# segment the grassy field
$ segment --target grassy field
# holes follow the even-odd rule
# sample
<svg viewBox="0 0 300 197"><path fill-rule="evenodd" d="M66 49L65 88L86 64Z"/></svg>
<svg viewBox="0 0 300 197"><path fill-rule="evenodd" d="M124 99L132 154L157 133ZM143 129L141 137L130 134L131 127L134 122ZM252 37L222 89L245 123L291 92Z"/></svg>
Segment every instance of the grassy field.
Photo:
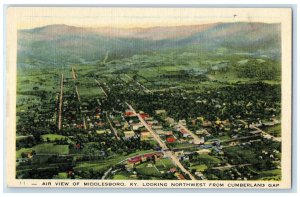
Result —
<svg viewBox="0 0 300 197"><path fill-rule="evenodd" d="M139 151L125 156L123 155L116 155L110 158L106 158L105 160L92 161L88 162L82 162L78 163L74 169L77 170L87 170L92 169L95 171L99 171L103 172L107 170L112 166L119 163L124 160L124 161L128 158L134 157L134 156L148 153L154 151L148 150L146 151Z"/></svg>
<svg viewBox="0 0 300 197"><path fill-rule="evenodd" d="M209 155L201 154L202 155L198 155L197 158L197 162L194 163L194 165L202 165L200 164L204 165L209 166L214 166L222 162L221 160L215 157Z"/></svg>
<svg viewBox="0 0 300 197"><path fill-rule="evenodd" d="M34 149L30 148L22 148L16 151L16 158L21 158L21 155L24 151L24 153L28 153L32 151Z"/></svg>
<svg viewBox="0 0 300 197"><path fill-rule="evenodd" d="M202 165L197 165L190 167L191 170L194 169L199 172L203 172L204 171L208 168L205 164L200 164Z"/></svg>
<svg viewBox="0 0 300 197"><path fill-rule="evenodd" d="M271 170L263 171L259 172L258 179L261 180L280 180L281 178L281 169L273 169L275 170Z"/></svg>
<svg viewBox="0 0 300 197"><path fill-rule="evenodd" d="M68 145L55 145L51 143L43 143L45 144L40 144L33 147L33 148L36 152L38 154L67 154L69 153L69 149Z"/></svg>
<svg viewBox="0 0 300 197"><path fill-rule="evenodd" d="M21 157L22 152L23 152L27 153L32 151L32 150L36 151L37 154L67 154L69 153L69 149L68 145L55 145L51 143L43 143L45 144L40 144L35 146L31 148L23 148L19 149L16 153L16 157L19 158Z"/></svg>
<svg viewBox="0 0 300 197"><path fill-rule="evenodd" d="M59 174L53 177L55 179L68 179L68 176L66 172L60 172L62 173L57 173Z"/></svg>
<svg viewBox="0 0 300 197"><path fill-rule="evenodd" d="M150 176L161 176L161 173L156 169L158 168L155 168L153 164L151 167L147 165L149 164L147 163L143 163L139 165L135 168L137 169L137 173L140 174Z"/></svg>
<svg viewBox="0 0 300 197"><path fill-rule="evenodd" d="M160 169L169 169L173 167L175 167L175 166L170 159L164 158L165 159L161 159L156 162L156 167Z"/></svg>
<svg viewBox="0 0 300 197"><path fill-rule="evenodd" d="M270 134L276 137L280 137L281 135L281 124L278 124L273 126L267 127L266 126L265 131Z"/></svg>
<svg viewBox="0 0 300 197"><path fill-rule="evenodd" d="M122 172L115 174L112 178L112 180L136 180L136 178L134 178L130 177L130 175L123 172Z"/></svg>

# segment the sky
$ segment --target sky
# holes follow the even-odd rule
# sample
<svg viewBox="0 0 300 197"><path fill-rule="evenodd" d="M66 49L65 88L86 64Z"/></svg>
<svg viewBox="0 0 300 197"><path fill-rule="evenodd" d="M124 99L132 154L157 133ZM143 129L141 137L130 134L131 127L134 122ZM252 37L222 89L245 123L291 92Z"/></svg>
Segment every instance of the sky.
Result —
<svg viewBox="0 0 300 197"><path fill-rule="evenodd" d="M195 25L222 22L238 22L242 21L247 22L254 22L277 23L281 22L283 10L279 10L274 8L268 10L261 8L250 9L248 8L228 8L230 9L222 8L140 8L124 8L110 7L104 8L88 7L84 8L74 7L10 7L7 12L12 14L15 20L18 29L27 29L55 24L63 24L81 27L119 27L123 28L142 27L167 26Z"/></svg>

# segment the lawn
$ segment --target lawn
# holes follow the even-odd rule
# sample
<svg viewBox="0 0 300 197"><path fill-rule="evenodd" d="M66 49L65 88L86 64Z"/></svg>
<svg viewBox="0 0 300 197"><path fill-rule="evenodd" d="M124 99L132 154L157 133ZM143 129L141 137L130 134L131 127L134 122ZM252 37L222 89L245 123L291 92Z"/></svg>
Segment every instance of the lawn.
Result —
<svg viewBox="0 0 300 197"><path fill-rule="evenodd" d="M141 164L136 167L138 175L139 174L150 176L161 176L160 172L153 166L149 167L148 166L147 167L148 163L145 163Z"/></svg>
<svg viewBox="0 0 300 197"><path fill-rule="evenodd" d="M221 160L215 157L208 155L202 154L197 156L197 161L194 163L197 165L206 165L207 167L212 166L214 166L222 162Z"/></svg>
<svg viewBox="0 0 300 197"><path fill-rule="evenodd" d="M273 126L267 127L266 126L265 131L270 134L276 137L280 137L281 135L281 124L278 124Z"/></svg>
<svg viewBox="0 0 300 197"><path fill-rule="evenodd" d="M40 144L33 147L33 148L36 152L38 154L69 154L69 149L68 145L55 145L51 143L42 143L44 144Z"/></svg>
<svg viewBox="0 0 300 197"><path fill-rule="evenodd" d="M23 152L27 153L32 151L32 148L22 148L16 151L16 158L21 158L21 156L22 152Z"/></svg>
<svg viewBox="0 0 300 197"><path fill-rule="evenodd" d="M162 159L161 159L156 162L156 164L157 168L162 169L160 168L167 169L167 170L173 167L175 167L175 166L170 159L166 158Z"/></svg>
<svg viewBox="0 0 300 197"><path fill-rule="evenodd" d="M35 146L31 148L22 148L16 151L16 157L19 158L21 157L22 152L23 152L27 153L33 151L31 150L35 150L37 154L67 154L69 153L69 149L68 145L55 145L51 143L44 143Z"/></svg>
<svg viewBox="0 0 300 197"><path fill-rule="evenodd" d="M258 178L260 180L281 180L281 169L276 169L272 170L262 171L258 172L259 173Z"/></svg>
<svg viewBox="0 0 300 197"><path fill-rule="evenodd" d="M206 165L202 164L201 165L197 165L190 167L190 169L194 169L198 172L202 172L206 170L208 167Z"/></svg>
<svg viewBox="0 0 300 197"><path fill-rule="evenodd" d="M112 178L112 180L136 180L136 178L134 178L130 177L130 175L126 173L122 172L115 174Z"/></svg>
<svg viewBox="0 0 300 197"><path fill-rule="evenodd" d="M110 168L112 166L116 164L120 161L120 157L118 156L107 159L95 161L89 161L78 163L74 169L75 170L89 170L91 169L98 172L104 172Z"/></svg>
<svg viewBox="0 0 300 197"><path fill-rule="evenodd" d="M106 160L102 160L87 162L82 162L78 163L74 169L77 170L87 170L92 169L95 171L99 171L104 172L114 165L118 164L119 163L124 160L125 162L126 160L126 158L130 158L135 156L138 155L145 154L154 151L148 150L144 151L140 151L126 155L116 155L112 157L108 158L104 159Z"/></svg>
<svg viewBox="0 0 300 197"><path fill-rule="evenodd" d="M53 179L68 179L68 174L65 172L60 172L62 173L58 173L58 175L54 176Z"/></svg>

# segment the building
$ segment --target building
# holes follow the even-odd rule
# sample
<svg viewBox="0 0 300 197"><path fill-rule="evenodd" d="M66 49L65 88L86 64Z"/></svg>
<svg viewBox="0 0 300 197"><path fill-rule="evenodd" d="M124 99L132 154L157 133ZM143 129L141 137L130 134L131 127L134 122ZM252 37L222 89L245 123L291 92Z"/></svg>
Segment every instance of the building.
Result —
<svg viewBox="0 0 300 197"><path fill-rule="evenodd" d="M198 135L206 135L210 133L205 129L199 129L201 130L197 130L195 133Z"/></svg>
<svg viewBox="0 0 300 197"><path fill-rule="evenodd" d="M148 131L142 131L141 134L141 139L142 141L146 140L150 140L148 139L152 138L152 136L150 132Z"/></svg>
<svg viewBox="0 0 300 197"><path fill-rule="evenodd" d="M169 136L171 137L166 138L166 142L171 143L172 143L176 142L176 138L173 136Z"/></svg>
<svg viewBox="0 0 300 197"><path fill-rule="evenodd" d="M133 111L128 109L127 109L124 114L126 116L134 116L135 115Z"/></svg>
<svg viewBox="0 0 300 197"><path fill-rule="evenodd" d="M165 121L171 126L175 124L175 120L172 118L168 117L164 119L166 120Z"/></svg>
<svg viewBox="0 0 300 197"><path fill-rule="evenodd" d="M143 127L143 124L139 122L140 123L132 123L131 126L133 131L135 131L139 130L139 128Z"/></svg>
<svg viewBox="0 0 300 197"><path fill-rule="evenodd" d="M132 137L135 136L135 132L131 130L127 131L124 131L125 137L126 139L127 137L127 139Z"/></svg>
<svg viewBox="0 0 300 197"><path fill-rule="evenodd" d="M182 135L184 137L188 137L189 135L189 133L184 129L179 129L179 131Z"/></svg>
<svg viewBox="0 0 300 197"><path fill-rule="evenodd" d="M105 134L103 133L111 134L111 130L107 129L105 130L96 130L96 133L100 135Z"/></svg>
<svg viewBox="0 0 300 197"><path fill-rule="evenodd" d="M207 120L204 120L202 124L203 127L211 127L212 126L212 122Z"/></svg>
<svg viewBox="0 0 300 197"><path fill-rule="evenodd" d="M179 124L184 125L182 126L186 126L186 120L182 119L183 120L179 120Z"/></svg>
<svg viewBox="0 0 300 197"><path fill-rule="evenodd" d="M155 110L155 114L158 115L165 116L167 114L166 110L161 109L159 110Z"/></svg>
<svg viewBox="0 0 300 197"><path fill-rule="evenodd" d="M208 154L212 151L209 149L201 149L196 152L200 155L201 154Z"/></svg>
<svg viewBox="0 0 300 197"><path fill-rule="evenodd" d="M146 113L141 113L139 114L141 118L145 120L145 119L150 117L150 115Z"/></svg>

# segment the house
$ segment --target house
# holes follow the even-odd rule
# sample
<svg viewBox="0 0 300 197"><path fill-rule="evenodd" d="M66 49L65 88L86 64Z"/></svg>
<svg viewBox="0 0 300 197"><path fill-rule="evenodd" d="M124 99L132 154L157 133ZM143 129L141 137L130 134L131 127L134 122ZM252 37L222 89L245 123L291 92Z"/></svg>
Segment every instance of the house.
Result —
<svg viewBox="0 0 300 197"><path fill-rule="evenodd" d="M96 130L96 133L100 135L105 134L103 133L111 134L111 130L107 129L105 130Z"/></svg>
<svg viewBox="0 0 300 197"><path fill-rule="evenodd" d="M132 137L135 136L135 132L131 130L127 131L124 131L125 137L126 139L127 137L127 139Z"/></svg>
<svg viewBox="0 0 300 197"><path fill-rule="evenodd" d="M165 116L167 114L166 110L161 109L159 110L155 110L155 114L158 115Z"/></svg>
<svg viewBox="0 0 300 197"><path fill-rule="evenodd" d="M205 129L199 129L201 130L197 130L195 133L198 135L206 135L210 133Z"/></svg>
<svg viewBox="0 0 300 197"><path fill-rule="evenodd" d="M206 144L200 145L200 148L207 149L214 147L213 146L213 144L212 143L208 143Z"/></svg>
<svg viewBox="0 0 300 197"><path fill-rule="evenodd" d="M179 180L186 180L185 177L181 174L179 174L178 177Z"/></svg>
<svg viewBox="0 0 300 197"><path fill-rule="evenodd" d="M175 124L175 120L172 118L168 117L166 118L165 119L166 123L168 123L170 125L174 125Z"/></svg>
<svg viewBox="0 0 300 197"><path fill-rule="evenodd" d="M148 120L147 119L150 119L148 118L145 120L147 120L147 122L148 125L157 125L158 123L158 121L156 120Z"/></svg>
<svg viewBox="0 0 300 197"><path fill-rule="evenodd" d="M136 156L138 157L131 158L127 160L128 164L134 164L132 165L139 164L140 164L142 160L142 156Z"/></svg>
<svg viewBox="0 0 300 197"><path fill-rule="evenodd" d="M154 156L155 160L158 160L160 158L161 154L153 153L148 153L150 154L146 154L142 156L142 161L146 161L148 159L152 159Z"/></svg>
<svg viewBox="0 0 300 197"><path fill-rule="evenodd" d="M150 140L148 139L152 137L152 136L150 132L148 131L142 131L140 137L141 135L141 140L143 141L146 140Z"/></svg>
<svg viewBox="0 0 300 197"><path fill-rule="evenodd" d="M211 127L212 126L212 122L207 120L204 120L202 124L203 127Z"/></svg>
<svg viewBox="0 0 300 197"><path fill-rule="evenodd" d="M203 144L205 143L205 139L206 138L202 137L200 138L200 142L198 143Z"/></svg>
<svg viewBox="0 0 300 197"><path fill-rule="evenodd" d="M182 119L183 120L179 120L179 124L184 125L182 126L186 126L186 120Z"/></svg>
<svg viewBox="0 0 300 197"><path fill-rule="evenodd" d="M124 114L126 116L134 116L135 115L134 111L127 109Z"/></svg>
<svg viewBox="0 0 300 197"><path fill-rule="evenodd" d="M159 135L164 135L166 133L161 129L156 130L154 131Z"/></svg>
<svg viewBox="0 0 300 197"><path fill-rule="evenodd" d="M140 127L142 127L144 126L140 123L133 123L135 124L131 124L132 130L136 131L139 130Z"/></svg>
<svg viewBox="0 0 300 197"><path fill-rule="evenodd" d="M177 150L179 151L174 151L174 154L176 157L184 155L184 152L181 150Z"/></svg>
<svg viewBox="0 0 300 197"><path fill-rule="evenodd" d="M173 135L173 132L171 131L164 131L164 135L169 136L169 135Z"/></svg>
<svg viewBox="0 0 300 197"><path fill-rule="evenodd" d="M179 129L179 131L182 135L184 137L188 137L189 135L189 133L184 129Z"/></svg>
<svg viewBox="0 0 300 197"><path fill-rule="evenodd" d="M200 155L201 154L208 154L212 151L209 149L201 149L196 152Z"/></svg>
<svg viewBox="0 0 300 197"><path fill-rule="evenodd" d="M160 125L153 125L152 128L155 129L161 129L164 128Z"/></svg>
<svg viewBox="0 0 300 197"><path fill-rule="evenodd" d="M139 114L141 118L145 120L145 119L150 117L150 115L146 113L141 113Z"/></svg>
<svg viewBox="0 0 300 197"><path fill-rule="evenodd" d="M176 138L173 136L169 137L165 140L167 141L165 142L172 143L176 142Z"/></svg>

